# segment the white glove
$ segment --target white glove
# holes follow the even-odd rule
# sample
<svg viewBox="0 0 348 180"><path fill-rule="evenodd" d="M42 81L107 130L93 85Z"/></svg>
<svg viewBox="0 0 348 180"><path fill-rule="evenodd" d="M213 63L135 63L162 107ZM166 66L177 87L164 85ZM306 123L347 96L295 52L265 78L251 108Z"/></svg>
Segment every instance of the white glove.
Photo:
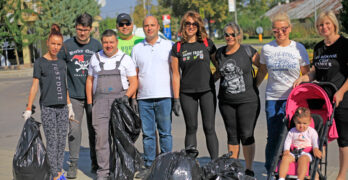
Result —
<svg viewBox="0 0 348 180"><path fill-rule="evenodd" d="M71 102L70 104L67 104L68 108L68 115L69 119L71 119L75 120L75 116L72 106Z"/></svg>
<svg viewBox="0 0 348 180"><path fill-rule="evenodd" d="M22 115L22 116L25 122L28 118L30 118L32 114L32 111L30 110L26 110Z"/></svg>

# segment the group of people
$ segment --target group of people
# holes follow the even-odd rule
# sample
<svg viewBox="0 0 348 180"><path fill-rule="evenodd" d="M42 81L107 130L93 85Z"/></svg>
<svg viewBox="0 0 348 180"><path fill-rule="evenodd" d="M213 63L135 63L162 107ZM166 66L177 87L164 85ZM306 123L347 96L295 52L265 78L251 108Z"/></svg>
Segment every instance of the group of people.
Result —
<svg viewBox="0 0 348 180"><path fill-rule="evenodd" d="M286 100L292 88L303 82L315 80L333 82L339 89L333 96L337 106L335 117L339 134L340 170L337 179L345 179L348 168L348 136L344 132L347 123L344 119L348 112L348 96L344 94L348 89L347 74L348 52L343 50L348 46L348 40L338 34L339 26L335 15L331 12L322 13L316 23L317 32L325 39L314 48L313 66L310 70L308 55L303 45L289 39L292 26L289 17L283 12L272 17L272 29L275 40L263 46L260 54L250 46L241 44L243 32L240 26L233 22L226 25L223 30L226 44L218 49L208 37L201 17L198 12L188 11L181 19L179 32L182 39L175 43L158 37L160 26L158 20L153 16L146 16L143 21L144 39L132 35L133 25L132 18L127 14L123 13L117 16L117 33L112 30L105 30L101 36L101 43L89 36L92 29L92 18L87 12L77 17L75 22L76 36L64 42L57 24L52 25L47 41L48 52L35 61L33 81L26 110L22 116L27 120L31 115L31 107L40 84L40 97L41 117L47 142L47 151L51 175L58 180L62 175L62 171L66 136L68 136L70 165L67 174L67 178L76 178L81 137L81 127L84 111L86 115L90 148L90 155L92 162L91 171L97 174L97 180L108 179L110 175L110 159L109 124L111 104L116 98L120 98L124 104L128 104L138 113L142 123L144 160L145 166L139 174L140 178L149 169L156 156L156 130L159 135L159 144L161 153L172 151L172 136L171 132L172 112L178 116L182 110L186 127L185 147L197 147L198 107L200 107L203 127L208 151L212 160L218 158L219 146L215 129L215 114L217 101L225 126L228 138L227 147L232 153L231 158L238 158L241 143L246 164L245 175L254 176L253 163L255 152L254 130L260 111L260 103L258 87L268 72L268 79L266 93L267 143L265 152L266 158L265 166L268 172L280 132L279 128L285 115ZM308 118L308 109L299 109L298 117L295 123L303 124ZM220 78L220 88L216 97L215 82ZM288 152L285 152L284 159L292 160ZM321 152L315 148L315 156L321 157ZM212 74L211 63L215 66L216 72ZM253 65L259 68L256 76Z"/></svg>

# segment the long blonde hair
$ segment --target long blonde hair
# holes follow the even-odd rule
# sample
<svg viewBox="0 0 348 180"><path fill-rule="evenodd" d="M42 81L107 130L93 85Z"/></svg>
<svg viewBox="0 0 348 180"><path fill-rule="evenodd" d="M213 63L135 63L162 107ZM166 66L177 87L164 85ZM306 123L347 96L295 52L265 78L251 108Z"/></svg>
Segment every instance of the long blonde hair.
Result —
<svg viewBox="0 0 348 180"><path fill-rule="evenodd" d="M185 13L185 14L182 18L180 24L180 29L179 31L181 34L182 35L181 42L183 42L183 43L188 41L188 37L185 30L185 23L188 17L191 17L194 21L198 23L197 32L196 34L197 38L198 41L202 41L206 38L208 37L208 36L205 29L203 21L201 17L198 12L193 11L189 11Z"/></svg>

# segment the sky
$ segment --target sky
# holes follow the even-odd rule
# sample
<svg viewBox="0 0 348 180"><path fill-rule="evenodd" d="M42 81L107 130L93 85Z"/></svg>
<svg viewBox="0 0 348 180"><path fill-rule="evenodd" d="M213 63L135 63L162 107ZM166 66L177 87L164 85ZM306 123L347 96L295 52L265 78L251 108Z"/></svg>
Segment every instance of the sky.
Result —
<svg viewBox="0 0 348 180"><path fill-rule="evenodd" d="M104 0L106 1L106 5L105 6L101 8L101 14L100 14L102 18L111 17L116 17L116 14L125 13L130 13L132 9L132 12L135 6L136 6L137 0ZM153 4L157 4L157 0L152 0Z"/></svg>

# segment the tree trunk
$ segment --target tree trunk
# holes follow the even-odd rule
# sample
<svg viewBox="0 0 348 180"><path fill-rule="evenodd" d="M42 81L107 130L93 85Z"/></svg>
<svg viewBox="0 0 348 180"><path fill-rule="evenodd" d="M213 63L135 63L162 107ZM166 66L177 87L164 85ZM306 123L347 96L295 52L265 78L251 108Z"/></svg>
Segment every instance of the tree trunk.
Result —
<svg viewBox="0 0 348 180"><path fill-rule="evenodd" d="M19 70L19 64L20 66L19 59L19 58L17 50L17 46L15 45L14 49L16 60L17 67Z"/></svg>

